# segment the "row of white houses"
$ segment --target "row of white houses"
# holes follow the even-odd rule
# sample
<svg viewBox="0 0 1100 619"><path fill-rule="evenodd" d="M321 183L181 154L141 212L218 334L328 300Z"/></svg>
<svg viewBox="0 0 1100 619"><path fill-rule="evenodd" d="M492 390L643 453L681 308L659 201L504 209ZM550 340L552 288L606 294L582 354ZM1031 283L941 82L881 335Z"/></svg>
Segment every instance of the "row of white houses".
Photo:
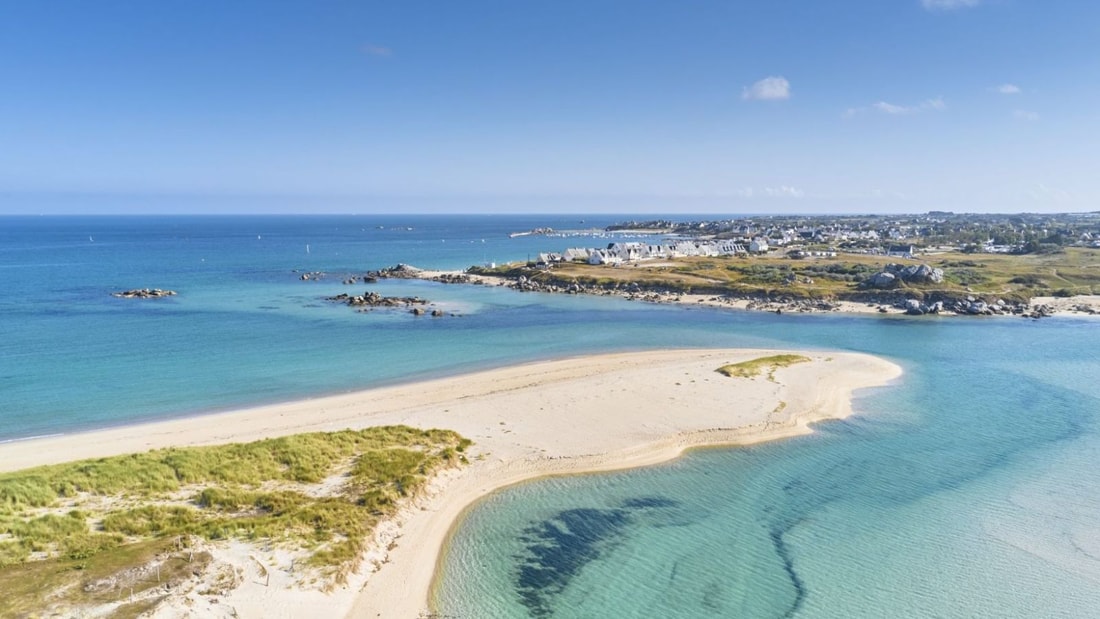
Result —
<svg viewBox="0 0 1100 619"><path fill-rule="evenodd" d="M546 266L560 262L576 262L581 261L596 265L614 265L645 260L698 256L722 256L752 253L765 253L770 248L765 238L754 238L747 247L743 244L728 240L700 241L683 240L668 244L650 244L638 242L621 242L609 244L606 249L590 248L570 248L561 253L539 253L537 265Z"/></svg>

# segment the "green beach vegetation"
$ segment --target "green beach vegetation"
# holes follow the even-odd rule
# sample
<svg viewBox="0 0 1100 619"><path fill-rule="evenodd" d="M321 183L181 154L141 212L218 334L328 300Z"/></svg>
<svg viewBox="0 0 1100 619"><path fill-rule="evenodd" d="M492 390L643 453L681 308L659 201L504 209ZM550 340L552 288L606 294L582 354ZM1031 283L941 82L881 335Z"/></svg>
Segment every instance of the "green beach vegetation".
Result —
<svg viewBox="0 0 1100 619"><path fill-rule="evenodd" d="M733 364L729 364L719 367L714 371L729 377L752 378L761 374L765 369L768 373L768 379L774 381L774 373L776 369L792 365L812 361L807 356L794 354L780 354L753 359Z"/></svg>
<svg viewBox="0 0 1100 619"><path fill-rule="evenodd" d="M377 523L397 510L403 499L414 496L436 471L466 463L463 453L471 442L451 431L391 426L325 433L309 433L241 444L169 449L47 466L0 474L0 592L0 616L16 616L42 610L45 606L76 607L119 598L119 574L135 572L158 556L157 581L141 580L136 591L172 579L174 570L189 574L211 560L208 555L187 550L193 538L209 540L238 539L261 541L304 551L308 565L330 584L341 583L356 566ZM120 616L135 615L148 608L140 601ZM115 582L105 589L94 583Z"/></svg>

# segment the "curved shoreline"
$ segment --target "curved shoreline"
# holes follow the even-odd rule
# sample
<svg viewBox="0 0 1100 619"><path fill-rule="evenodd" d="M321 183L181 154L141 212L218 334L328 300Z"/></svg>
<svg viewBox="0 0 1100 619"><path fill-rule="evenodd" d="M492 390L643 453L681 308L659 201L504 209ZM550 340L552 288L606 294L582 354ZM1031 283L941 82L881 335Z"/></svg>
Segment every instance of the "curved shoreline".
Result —
<svg viewBox="0 0 1100 619"><path fill-rule="evenodd" d="M476 462L450 481L425 503L402 514L401 539L411 539L411 544L399 545L388 554L385 567L367 581L347 617L413 617L434 612L435 593L449 541L469 510L491 494L508 487L551 476L599 473L661 464L675 459L690 449L741 446L813 433L810 424L827 419L841 419L852 414L852 393L859 389L883 386L902 375L898 365L867 355L840 352L829 358L819 353L814 355L816 363L804 365L801 369L815 371L800 376L789 368L778 372L784 389L808 391L809 397L790 407L781 421L768 421L767 414L756 422L732 427L709 426L677 432L652 441L637 443L612 451L556 457L540 457L490 463ZM774 351L698 351L698 358L711 362L718 355L734 353L741 359L768 354ZM838 360L847 366L813 376L818 388L806 390L808 378L824 369L826 361ZM826 379L834 380L831 386L819 384Z"/></svg>
<svg viewBox="0 0 1100 619"><path fill-rule="evenodd" d="M716 430L694 433L694 437L678 437L654 444L638 447L638 454L608 454L612 462L598 462L586 466L584 457L569 460L566 470L526 471L515 478L501 478L490 485L458 511L437 550L432 577L428 589L426 607L420 612L439 613L436 601L443 565L455 534L463 524L468 514L482 502L498 492L541 480L555 477L593 475L630 470L669 463L695 450L740 447L811 434L810 421L803 426L790 426L774 432L752 433L750 427L743 430ZM347 618L360 616L353 610Z"/></svg>
<svg viewBox="0 0 1100 619"><path fill-rule="evenodd" d="M447 539L471 505L497 489L545 476L611 471L666 462L695 447L748 444L809 433L811 422L849 416L854 390L885 385L902 374L898 365L863 353L803 352L812 361L774 370L774 377L729 378L714 372L720 366L787 351L728 349L691 349L622 353L563 358L249 409L0 444L0 471L170 447L242 442L291 434L395 424L452 429L473 440L469 466L443 473L431 482L426 493L377 529L363 565L347 585L330 592L300 588L278 568L279 586L267 587L248 580L220 597L220 604L246 616L290 617L319 614L360 617L415 617L430 608L430 595ZM163 612L183 611L182 601L167 600ZM249 552L236 549L246 571Z"/></svg>

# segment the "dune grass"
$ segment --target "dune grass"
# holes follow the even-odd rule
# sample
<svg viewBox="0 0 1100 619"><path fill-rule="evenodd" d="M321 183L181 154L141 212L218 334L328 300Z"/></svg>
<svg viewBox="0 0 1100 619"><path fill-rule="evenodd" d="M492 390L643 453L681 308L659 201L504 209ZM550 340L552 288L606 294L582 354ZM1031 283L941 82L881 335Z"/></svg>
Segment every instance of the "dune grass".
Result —
<svg viewBox="0 0 1100 619"><path fill-rule="evenodd" d="M768 379L774 381L774 373L777 368L786 367L797 363L810 362L810 358L801 355L791 354L781 354L766 357L762 357L733 364L729 364L718 368L716 372L729 377L752 378L758 375L766 369L768 373Z"/></svg>
<svg viewBox="0 0 1100 619"><path fill-rule="evenodd" d="M322 576L341 583L358 562L374 526L397 509L402 499L414 495L436 470L465 463L463 452L471 442L450 431L393 426L336 432L303 434L242 444L155 450L147 453L88 460L0 474L0 589L13 592L3 583L26 580L50 565L69 576L62 579L73 593L83 590L69 581L82 579L80 572L121 565L131 568L146 556L134 551L152 542L186 538L266 540L303 549ZM16 591L15 601L0 602L0 616L8 616L28 604ZM30 595L44 595L58 586L32 588Z"/></svg>
<svg viewBox="0 0 1100 619"><path fill-rule="evenodd" d="M51 605L58 610L105 604L117 604L110 617L135 617L160 601L159 597L147 598L144 594L153 590L163 590L166 584L173 586L210 564L212 557L206 552L180 552L170 555L177 547L176 542L165 540L152 540L128 544L112 552L105 552L84 560L75 560L62 557L34 561L0 570L0 617L29 617L52 616L47 610ZM146 572L139 568L155 561L160 569ZM130 603L131 595L137 599Z"/></svg>

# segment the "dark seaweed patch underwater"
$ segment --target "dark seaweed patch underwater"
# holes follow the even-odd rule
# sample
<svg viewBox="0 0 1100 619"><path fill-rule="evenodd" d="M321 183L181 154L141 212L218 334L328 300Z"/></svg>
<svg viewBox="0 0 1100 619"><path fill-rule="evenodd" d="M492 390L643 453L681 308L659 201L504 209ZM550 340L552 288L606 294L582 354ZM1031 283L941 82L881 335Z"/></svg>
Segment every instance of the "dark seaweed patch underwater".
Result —
<svg viewBox="0 0 1100 619"><path fill-rule="evenodd" d="M676 501L660 497L639 497L625 500L616 508L579 508L562 511L543 521L524 529L521 539L525 546L525 553L517 558L516 591L531 617L552 617L552 599L567 587L571 580L584 566L597 559L623 541L630 526L636 522L641 512L674 508L680 504Z"/></svg>

